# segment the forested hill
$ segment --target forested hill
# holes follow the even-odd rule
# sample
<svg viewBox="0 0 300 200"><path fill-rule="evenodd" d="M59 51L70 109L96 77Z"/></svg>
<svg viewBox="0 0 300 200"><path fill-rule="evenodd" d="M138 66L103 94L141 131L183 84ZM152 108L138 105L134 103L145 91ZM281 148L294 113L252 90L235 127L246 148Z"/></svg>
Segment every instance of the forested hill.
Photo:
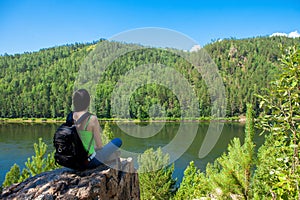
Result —
<svg viewBox="0 0 300 200"><path fill-rule="evenodd" d="M41 50L37 52L11 55L0 55L0 117L63 117L71 110L71 97L76 76L80 66L84 59L95 47L96 43L67 45ZM278 73L279 59L282 53L279 46L287 47L295 44L300 46L300 38L295 39L283 37L262 37L242 40L229 39L209 44L204 47L218 66L221 75L226 89L227 105L227 117L236 116L246 113L246 102L252 102L257 111L258 103L254 93L263 93L262 88L267 87ZM193 70L187 70L187 62L161 49L150 49L142 52L134 52L126 55L126 59L116 59L107 70L106 75L100 81L98 86L96 101L97 114L101 117L112 117L110 107L110 94L119 77L138 63L141 64L140 59L145 63L151 61L174 67L185 76L196 91L200 108L200 116L210 116L210 100L205 83L199 75L194 76ZM177 99L168 88L151 84L138 89L132 96L130 104L130 117L143 119L149 117L149 108L153 105L159 104L165 109L167 117L180 117L180 106Z"/></svg>

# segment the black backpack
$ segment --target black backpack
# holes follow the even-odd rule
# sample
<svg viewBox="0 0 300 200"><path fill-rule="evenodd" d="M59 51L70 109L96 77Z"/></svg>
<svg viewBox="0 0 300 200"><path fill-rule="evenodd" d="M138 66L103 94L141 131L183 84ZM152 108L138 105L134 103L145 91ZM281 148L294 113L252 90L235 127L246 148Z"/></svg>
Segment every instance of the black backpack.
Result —
<svg viewBox="0 0 300 200"><path fill-rule="evenodd" d="M55 149L55 153L54 156L56 163L65 167L77 170L85 170L88 162L88 153L89 149L87 150L85 149L78 133L75 126L73 118L73 113L71 112L68 116L66 122L59 127L56 131L54 135L53 141ZM87 112L80 117L75 124L81 123L85 119L91 115ZM92 138L89 147L90 148L93 138Z"/></svg>

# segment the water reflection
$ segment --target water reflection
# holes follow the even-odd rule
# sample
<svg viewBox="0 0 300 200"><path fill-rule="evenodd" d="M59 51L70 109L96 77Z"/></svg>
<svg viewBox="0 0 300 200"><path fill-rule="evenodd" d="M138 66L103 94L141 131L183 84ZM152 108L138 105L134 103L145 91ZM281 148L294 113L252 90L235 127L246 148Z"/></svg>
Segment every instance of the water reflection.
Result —
<svg viewBox="0 0 300 200"><path fill-rule="evenodd" d="M235 137L239 137L243 143L245 125L237 123L225 123L221 134L216 144L206 156L202 158L199 158L199 150L204 144L204 140L210 123L187 123L181 128L185 134L176 135L180 129L180 123L168 122L163 127L159 126L162 124L157 124L160 130L152 136L147 138L137 137L139 134L143 135L142 131L134 133L134 136L128 134L124 132L114 123L110 123L112 131L114 132L116 137L120 137L123 141L123 149L129 152L141 153L150 148L164 147L174 140L177 136L177 139L175 143L164 149L170 153L170 157L176 158L176 156L184 150L183 154L179 159L175 159L175 172L174 176L178 177L179 182L180 181L184 170L191 160L194 160L195 164L202 170L204 170L208 162L212 162L224 152L227 148L228 143ZM0 182L4 182L5 174L15 162L22 168L28 157L30 157L34 154L33 143L38 142L38 138L42 137L44 142L48 145L48 152L53 151L53 135L59 124L0 124ZM255 137L256 147L260 146L263 141L263 136L258 136L258 133ZM196 136L190 135L189 127L195 128L195 124L197 127L197 132ZM131 123L124 123L127 131L130 131ZM124 154L121 156L125 157L129 155ZM102 128L105 126L101 123ZM156 127L154 123L153 127ZM141 124L142 126L146 124Z"/></svg>

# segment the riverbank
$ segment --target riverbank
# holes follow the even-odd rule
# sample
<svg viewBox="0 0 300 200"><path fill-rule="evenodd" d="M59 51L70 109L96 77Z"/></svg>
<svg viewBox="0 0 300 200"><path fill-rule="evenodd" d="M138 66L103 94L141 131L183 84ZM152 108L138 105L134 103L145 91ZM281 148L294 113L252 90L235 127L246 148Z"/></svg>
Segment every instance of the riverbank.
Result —
<svg viewBox="0 0 300 200"><path fill-rule="evenodd" d="M227 122L238 122L243 123L245 122L245 118L244 116L241 116L237 117L229 117L223 118L203 117L190 119L190 118L183 119L179 118L163 118L147 119L143 120L137 119L131 119L111 118L99 118L100 123L101 122L118 122L131 123L129 122L136 123L140 123L161 122L208 122L212 121ZM65 118L0 118L0 123L61 123L65 122Z"/></svg>
<svg viewBox="0 0 300 200"><path fill-rule="evenodd" d="M0 118L0 123L61 123L65 121L65 119L59 118Z"/></svg>

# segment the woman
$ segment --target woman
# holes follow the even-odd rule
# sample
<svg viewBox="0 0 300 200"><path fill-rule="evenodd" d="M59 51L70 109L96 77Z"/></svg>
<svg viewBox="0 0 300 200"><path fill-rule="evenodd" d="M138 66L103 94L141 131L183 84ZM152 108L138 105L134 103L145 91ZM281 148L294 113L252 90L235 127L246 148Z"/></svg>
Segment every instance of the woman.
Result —
<svg viewBox="0 0 300 200"><path fill-rule="evenodd" d="M80 123L76 125L77 129L82 141L84 146L89 153L88 165L87 166L88 169L97 167L103 163L107 162L116 158L115 153L120 147L122 143L121 139L117 138L114 139L110 142L107 145L103 146L100 134L101 131L98 119L96 115L91 115L85 119ZM73 120L77 121L80 117L87 113L90 103L90 96L87 90L83 89L78 89L80 90L75 91L72 98L74 110L73 115Z"/></svg>

